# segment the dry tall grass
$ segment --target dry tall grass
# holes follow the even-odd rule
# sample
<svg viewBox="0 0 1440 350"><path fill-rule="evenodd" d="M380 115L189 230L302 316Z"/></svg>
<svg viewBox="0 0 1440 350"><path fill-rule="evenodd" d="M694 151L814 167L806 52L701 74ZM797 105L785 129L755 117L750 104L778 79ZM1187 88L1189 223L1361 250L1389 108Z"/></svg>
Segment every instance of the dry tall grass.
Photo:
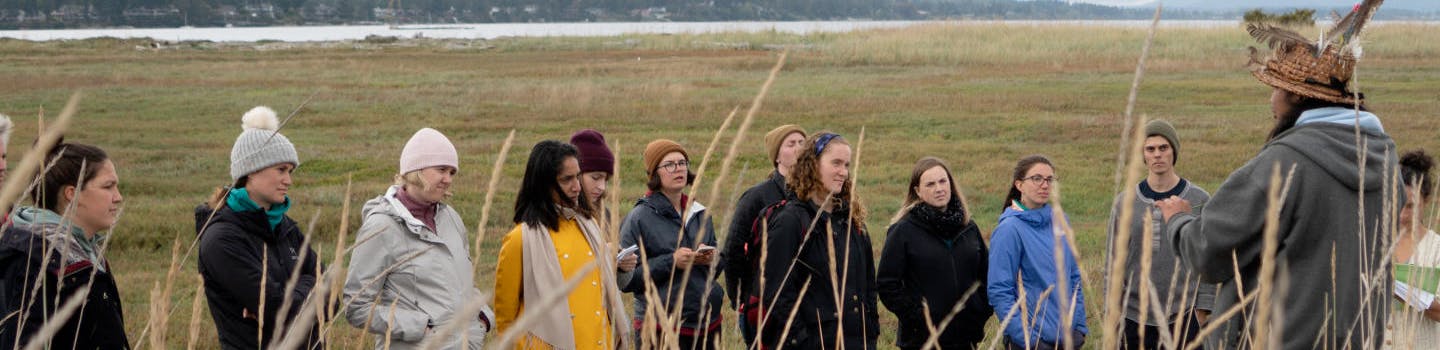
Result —
<svg viewBox="0 0 1440 350"><path fill-rule="evenodd" d="M451 52L439 49L327 50L284 52L136 52L132 42L25 43L0 39L0 79L16 83L0 86L0 108L14 116L62 103L76 87L88 91L81 127L67 133L67 139L100 145L110 151L125 179L127 217L116 230L109 256L117 272L131 334L143 334L144 346L213 348L216 341L194 280L189 251L182 255L178 276L171 276L174 239L193 245L188 211L213 184L183 179L211 179L222 167L233 135L233 112L266 101L285 101L323 89L288 132L306 160L293 197L300 206L336 209L349 204L349 173L358 177L353 190L368 194L387 187L392 163L411 127L387 127L422 123L454 133L464 164L495 163L483 193L486 198L513 196L520 170L500 166L514 153L503 145L557 136L580 127L606 127L619 159L617 169L637 169L638 157L624 157L622 145L662 136L693 144L711 137L725 111L754 97L754 86L770 69L776 54L758 49L767 44L797 44L754 122L759 128L784 122L840 130L867 129L866 176L855 187L878 214L897 211L906 165L922 155L951 155L957 180L966 184L977 203L998 202L1008 184L1003 175L1013 156L1045 149L1068 165L1065 208L1075 224L1070 235L1087 276L1096 276L1103 256L1103 221L1113 194L1114 135L1127 133L1119 108L1147 33L1137 28L974 26L956 23L902 29L805 36L766 34L642 36L637 48L606 48L600 43L614 38L505 39L494 52ZM1269 121L1261 88L1240 67L1248 40L1238 28L1158 28L1134 111L1175 121L1187 142L1185 176L1210 189L1257 149ZM1432 91L1440 82L1440 35L1433 25L1386 25L1372 30L1361 70L1372 105L1402 148L1440 149L1432 116L1440 106ZM492 214L478 187L458 189L456 208L481 212L473 247L481 290L487 289L499 240L483 233L506 225L507 207ZM335 246L327 267L341 266L351 236L363 243L367 234L344 227L359 213L323 215L310 231L316 246ZM708 168L701 175L716 179L705 201L713 208L726 208L735 194L715 193L720 186L735 188L759 180L759 176L727 178ZM334 347L369 347L363 332L330 319L322 327ZM1091 348L1108 338L1108 295L1085 304L1092 320ZM764 167L763 147L735 138L727 155L733 165ZM618 218L628 209L619 204L643 191L619 183L640 180L634 172L616 171L610 214ZM747 41L750 50L697 49L696 41ZM0 204L15 201L25 184L11 180L0 194ZM997 208L980 205L975 216L982 227L993 226ZM893 341L894 319L882 311L882 345ZM62 130L74 107L46 124L47 131ZM10 174L26 174L39 165L28 156ZM40 129L40 121L17 121L18 135ZM171 331L170 318L190 319L189 332ZM1150 297L1150 316L1174 303ZM1242 314L1234 310L1216 310L1211 324ZM737 332L726 323L727 347L739 348ZM145 291L159 282L162 297L155 301ZM31 141L17 137L11 150L26 150ZM998 319L1013 317L1020 310L996 310ZM1098 295L1099 286L1085 286L1086 295ZM522 141L505 136L517 128ZM1253 293L1242 304L1260 303Z"/></svg>

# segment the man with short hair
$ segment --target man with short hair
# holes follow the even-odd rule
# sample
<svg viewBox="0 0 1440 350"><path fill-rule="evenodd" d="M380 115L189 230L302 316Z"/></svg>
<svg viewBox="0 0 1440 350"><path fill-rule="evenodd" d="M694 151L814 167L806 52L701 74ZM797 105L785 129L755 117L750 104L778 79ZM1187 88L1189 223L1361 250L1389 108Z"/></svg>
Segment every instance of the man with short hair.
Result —
<svg viewBox="0 0 1440 350"><path fill-rule="evenodd" d="M1204 189L1179 176L1175 168L1180 146L1178 135L1173 125L1163 120L1154 120L1146 125L1142 156L1147 169L1147 177L1139 182L1132 198L1126 198L1124 191L1116 195L1109 220L1107 240L1107 261L1112 261L1116 249L1126 249L1128 253L1127 263L1120 272L1123 279L1123 310L1125 318L1121 340L1121 349L1160 349L1160 327L1178 331L1176 346L1185 347L1197 334L1201 324L1210 313L1215 291L1215 285L1200 283L1198 275L1180 263L1173 248L1160 242L1164 222L1156 202L1176 195L1197 206L1203 206L1210 196ZM1151 265L1147 280L1142 274L1141 257L1146 246L1143 233L1148 225L1153 236L1148 247L1151 253ZM1143 315L1141 304L1151 299L1146 297L1152 289L1162 304L1150 303ZM1116 236L1122 227L1128 227L1130 236L1127 242L1115 242ZM1128 222L1120 222L1121 214L1127 204L1133 214ZM1165 315L1163 319L1154 316L1157 309Z"/></svg>
<svg viewBox="0 0 1440 350"><path fill-rule="evenodd" d="M737 202L721 254L721 259L725 262L726 294L730 296L733 306L741 313L738 318L739 326L746 345L751 344L755 337L758 318L750 318L759 299L751 300L757 295L756 272L760 247L747 247L760 232L752 232L757 216L767 207L790 197L786 190L786 181L797 158L798 151L807 136L805 130L799 126L786 124L778 127L766 133L764 140L774 170L766 180L746 190Z"/></svg>

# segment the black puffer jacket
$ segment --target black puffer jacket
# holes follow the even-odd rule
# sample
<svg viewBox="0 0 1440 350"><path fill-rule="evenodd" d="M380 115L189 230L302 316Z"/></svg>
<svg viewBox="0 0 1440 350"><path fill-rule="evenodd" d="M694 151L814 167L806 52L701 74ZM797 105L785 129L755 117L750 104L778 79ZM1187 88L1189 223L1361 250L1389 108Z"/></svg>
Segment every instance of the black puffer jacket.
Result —
<svg viewBox="0 0 1440 350"><path fill-rule="evenodd" d="M766 281L762 295L762 313L766 314L760 334L763 344L776 349L783 338L784 348L801 349L840 349L835 338L840 327L844 328L843 349L854 350L876 349L879 331L874 262L870 237L865 233L863 223L850 221L848 207L839 204L831 213L819 212L817 206L809 201L797 200L786 204L769 222L763 275ZM838 311L835 297L837 290L842 300ZM794 309L794 322L786 322ZM832 279L831 256L835 259ZM818 214L814 228L809 225ZM787 334L784 326L791 323Z"/></svg>
<svg viewBox="0 0 1440 350"><path fill-rule="evenodd" d="M197 231L205 228L200 237L198 257L199 271L204 278L206 297L223 349L261 349L283 331L302 309L302 305L316 282L315 272L319 261L315 252L303 245L304 237L295 222L287 216L272 230L264 213L260 211L234 212L226 205L215 211L209 226L205 225L213 210L203 204L195 210ZM259 325L255 315L262 301L260 290L265 289L263 320L265 327L261 340L267 344L257 344L256 336ZM286 283L298 264L300 275L291 294L284 294ZM314 348L319 342L318 327L311 326L307 348ZM290 309L284 311L286 324L277 326L281 307L287 298L291 299ZM266 265L262 285L262 262ZM304 261L299 260L303 251L306 257Z"/></svg>
<svg viewBox="0 0 1440 350"><path fill-rule="evenodd" d="M752 262L751 256L759 257L759 247L750 248L754 251L747 254L747 244L751 242L756 234L752 229L756 219L765 208L786 198L785 178L777 172L773 172L766 180L746 190L738 200L733 212L721 256L726 263L725 272L726 290L732 301L732 307L737 307L756 293L754 285L757 268Z"/></svg>
<svg viewBox="0 0 1440 350"><path fill-rule="evenodd" d="M961 310L938 338L941 349L967 348L983 339L985 323L993 313L986 296L986 277L988 269L988 252L978 227L973 221L966 222L959 200L953 200L945 212L920 204L890 227L880 261L877 278L880 298L887 308L895 313L901 324L896 345L903 349L920 349L931 335L925 317L926 305L933 323L938 326L969 289L975 288Z"/></svg>
<svg viewBox="0 0 1440 350"><path fill-rule="evenodd" d="M47 244L41 236L21 228L7 227L0 241L0 320L0 348L23 348L55 312L86 285L91 285L84 306L65 321L63 326L50 340L50 349L129 349L128 338L125 334L122 307L115 281L107 265L105 271L97 270L88 260L64 266L57 253L45 260ZM38 289L34 289L36 281L43 281Z"/></svg>
<svg viewBox="0 0 1440 350"><path fill-rule="evenodd" d="M664 194L652 193L638 201L635 207L627 216L621 226L621 243L624 247L639 245L646 260L643 267L649 271L648 275L652 280L647 282L645 273L637 268L634 275L621 290L635 295L634 314L636 320L643 320L649 300L644 296L647 286L652 284L663 291L657 292L666 312L674 312L676 307L672 301L678 300L683 291L681 320L682 334L707 333L718 328L721 323L721 311L724 302L723 291L715 279L723 268L723 261L715 261L709 266L692 265L687 280L680 280L686 271L675 268L672 255L680 247L697 247L699 242L713 247L716 243L712 220L706 216L706 209L699 203L693 203L687 212L686 228L681 236L681 217Z"/></svg>

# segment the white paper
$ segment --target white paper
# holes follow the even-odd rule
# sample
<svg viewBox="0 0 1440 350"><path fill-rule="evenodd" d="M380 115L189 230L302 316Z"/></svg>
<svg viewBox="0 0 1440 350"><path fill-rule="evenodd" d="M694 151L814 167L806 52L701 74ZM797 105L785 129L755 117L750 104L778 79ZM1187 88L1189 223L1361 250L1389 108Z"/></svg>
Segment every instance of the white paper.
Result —
<svg viewBox="0 0 1440 350"><path fill-rule="evenodd" d="M632 246L625 248L617 254L616 261L618 262L624 260L627 256L635 254L639 249L638 245L632 245Z"/></svg>

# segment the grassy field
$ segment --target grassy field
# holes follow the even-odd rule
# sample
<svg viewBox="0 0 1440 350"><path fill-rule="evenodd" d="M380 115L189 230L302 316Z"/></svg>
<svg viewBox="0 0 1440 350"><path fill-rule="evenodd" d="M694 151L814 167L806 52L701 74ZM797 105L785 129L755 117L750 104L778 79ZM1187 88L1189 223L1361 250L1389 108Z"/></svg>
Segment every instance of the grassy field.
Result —
<svg viewBox="0 0 1440 350"><path fill-rule="evenodd" d="M436 127L454 140L462 159L453 202L472 227L479 219L486 181L507 132L516 131L481 248L480 290L490 290L500 233L510 230L511 209L529 147L542 139L562 139L581 128L597 128L619 147L622 213L643 193L640 149L659 136L680 141L698 158L730 109L749 104L784 46L794 50L740 148L735 165L718 198L698 198L727 221L731 201L770 170L760 140L765 130L784 123L800 124L813 132L828 128L854 139L863 127L866 133L859 165L859 194L872 210L868 225L879 250L888 221L902 200L912 162L926 155L948 160L986 232L994 225L1015 159L1035 152L1051 156L1064 183L1063 202L1079 235L1091 328L1099 329L1105 219L1116 188L1114 174L1126 99L1146 32L1137 28L931 25L902 29L802 36L778 33L500 39L467 48L437 45L261 51L240 49L137 50L147 41L106 39L37 43L0 39L0 109L18 122L9 155L15 164L36 135L38 114L54 116L73 91L85 92L67 141L96 144L110 152L121 176L126 209L107 252L120 281L131 341L137 341L150 316L150 289L165 280L173 241L188 247L195 235L192 208L228 179L228 157L243 111L266 104L286 114L312 93L319 93L283 131L296 145L303 163L297 172L290 215L302 223L318 217L315 248L328 261L333 253L341 216L348 215L354 230L359 209L341 214L347 176L355 179L353 208L379 194L390 181L405 140L419 127ZM1258 150L1270 126L1269 89L1255 81L1244 68L1250 38L1238 28L1163 29L1158 33L1135 112L1175 123L1182 139L1180 174L1210 190ZM1424 148L1439 151L1440 77L1440 29L1432 25L1388 25L1370 31L1358 82L1401 149ZM184 348L196 279L193 253L175 282L166 348ZM346 325L330 341L351 348L370 339ZM200 318L202 348L218 348L208 314ZM734 345L739 335L728 320L726 335ZM882 324L894 325L893 315L882 311ZM887 330L880 343L892 345L894 334ZM1088 341L1098 349L1098 332Z"/></svg>

